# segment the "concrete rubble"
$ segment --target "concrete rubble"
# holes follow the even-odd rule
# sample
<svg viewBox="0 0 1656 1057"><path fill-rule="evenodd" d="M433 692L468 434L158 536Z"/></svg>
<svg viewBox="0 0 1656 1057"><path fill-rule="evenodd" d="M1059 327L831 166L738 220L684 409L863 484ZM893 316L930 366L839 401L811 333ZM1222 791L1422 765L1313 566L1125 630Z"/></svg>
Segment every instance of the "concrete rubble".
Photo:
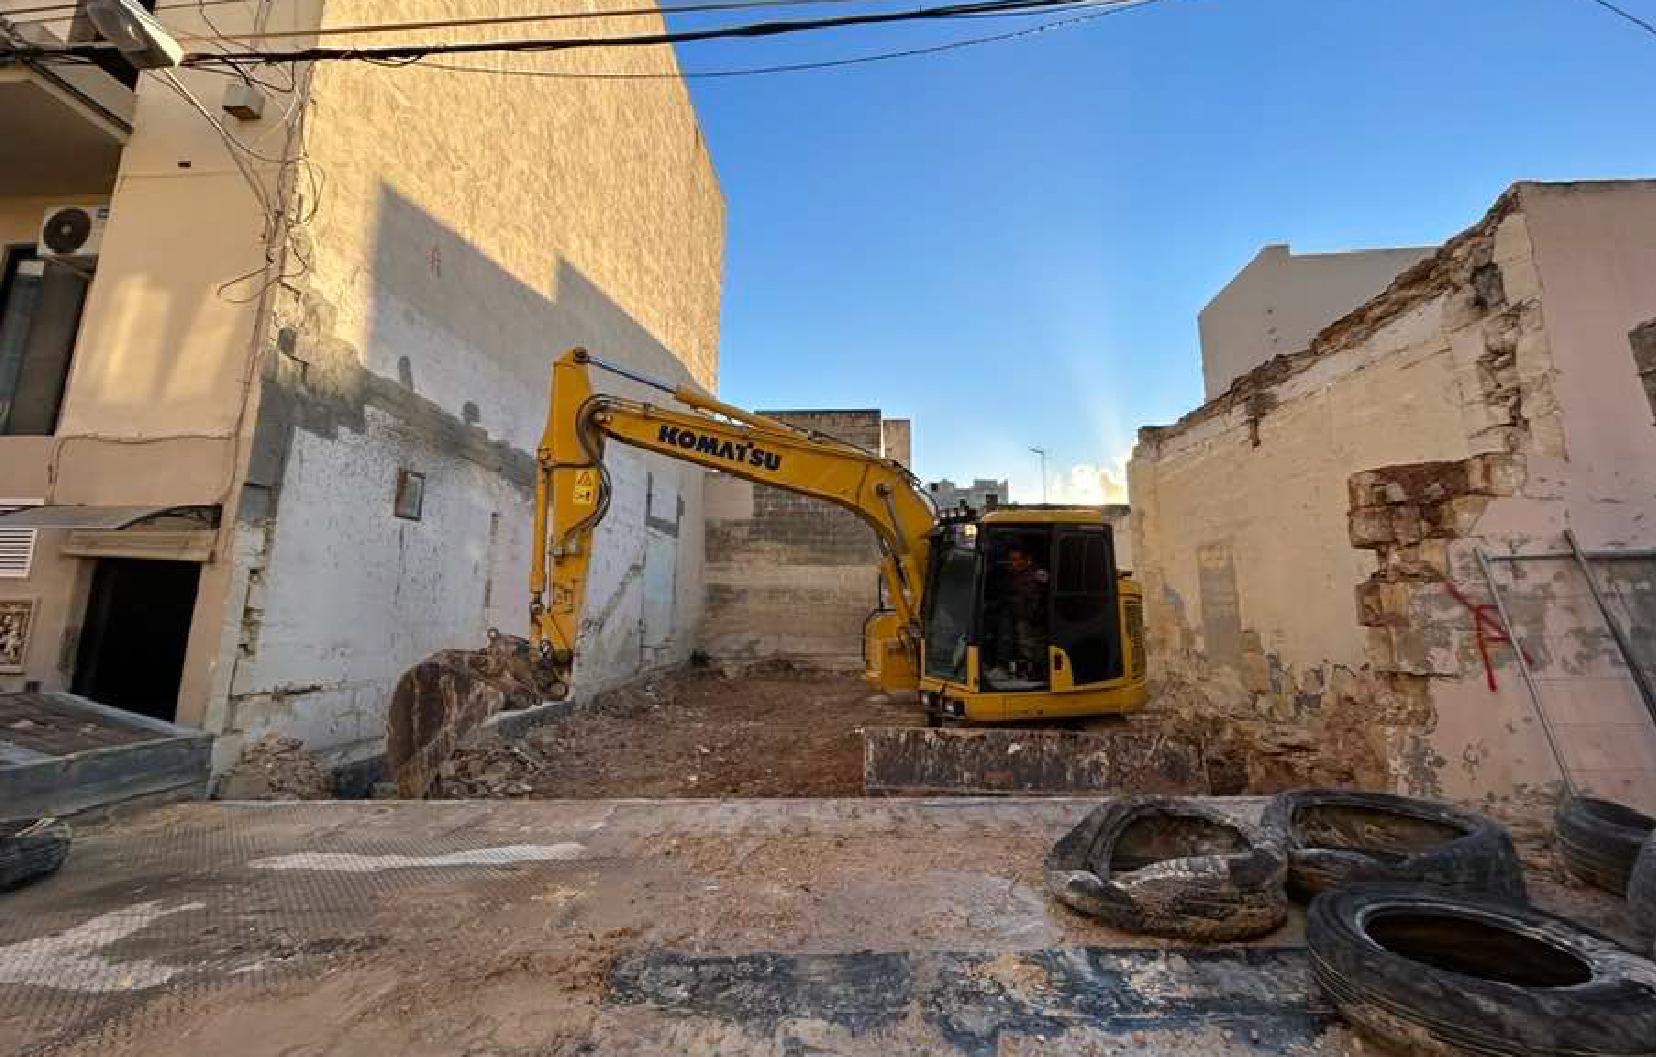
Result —
<svg viewBox="0 0 1656 1057"><path fill-rule="evenodd" d="M217 798L225 800L258 800L295 801L332 799L334 792L334 778L298 740L277 735L267 735L246 749L237 764L221 777L217 790Z"/></svg>

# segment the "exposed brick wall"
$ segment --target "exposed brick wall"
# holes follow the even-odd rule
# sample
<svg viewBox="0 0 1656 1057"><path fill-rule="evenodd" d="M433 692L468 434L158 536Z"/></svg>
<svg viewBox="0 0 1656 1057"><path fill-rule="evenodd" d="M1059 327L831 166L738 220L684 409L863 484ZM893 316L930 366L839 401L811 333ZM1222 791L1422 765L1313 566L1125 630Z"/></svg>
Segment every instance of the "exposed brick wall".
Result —
<svg viewBox="0 0 1656 1057"><path fill-rule="evenodd" d="M1648 547L1656 480L1648 454L1649 402L1637 376L1656 371L1646 291L1656 266L1637 252L1656 231L1656 182L1591 185L1518 185L1486 217L1295 353L1267 362L1172 427L1143 429L1129 470L1138 574L1145 588L1152 680L1161 707L1204 724L1222 746L1239 745L1255 789L1282 783L1356 783L1522 811L1550 809L1563 764L1579 788L1648 809L1656 808L1656 733L1582 573L1569 559L1493 560L1559 552L1567 527L1588 547ZM1636 612L1656 591L1655 563L1616 561L1594 571ZM1534 680L1532 689L1501 634L1489 580L1495 581Z"/></svg>
<svg viewBox="0 0 1656 1057"><path fill-rule="evenodd" d="M705 481L707 592L701 647L711 658L736 661L783 657L836 667L854 667L860 663L862 623L877 601L878 548L872 530L850 512L820 500L714 473ZM878 410L769 410L761 414L884 453L887 441L902 442L902 449L889 455L907 461L908 422L883 419Z"/></svg>

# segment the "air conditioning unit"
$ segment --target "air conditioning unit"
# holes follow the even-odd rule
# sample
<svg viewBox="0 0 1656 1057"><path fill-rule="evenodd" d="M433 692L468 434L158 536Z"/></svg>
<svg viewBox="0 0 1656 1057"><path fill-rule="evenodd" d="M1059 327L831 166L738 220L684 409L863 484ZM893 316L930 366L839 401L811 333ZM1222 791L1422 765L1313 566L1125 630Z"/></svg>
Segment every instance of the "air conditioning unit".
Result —
<svg viewBox="0 0 1656 1057"><path fill-rule="evenodd" d="M109 212L108 205L70 205L52 207L47 210L42 224L37 251L40 258L67 261L90 261L96 259L100 251L102 236Z"/></svg>

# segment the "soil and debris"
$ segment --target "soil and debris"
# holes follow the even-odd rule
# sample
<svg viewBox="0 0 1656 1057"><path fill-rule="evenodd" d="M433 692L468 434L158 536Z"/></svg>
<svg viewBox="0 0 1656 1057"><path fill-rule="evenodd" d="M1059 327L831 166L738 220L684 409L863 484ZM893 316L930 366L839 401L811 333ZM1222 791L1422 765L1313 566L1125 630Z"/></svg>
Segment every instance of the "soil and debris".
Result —
<svg viewBox="0 0 1656 1057"><path fill-rule="evenodd" d="M260 739L244 751L239 761L223 775L217 790L217 798L227 800L271 800L286 801L331 799L334 794L334 778L298 740L272 734Z"/></svg>
<svg viewBox="0 0 1656 1057"><path fill-rule="evenodd" d="M457 750L440 766L434 798L771 797L856 796L863 792L863 728L876 725L916 725L925 721L917 703L872 695L860 678L773 665L732 678L716 670L698 669L679 672L601 696L572 715L506 739L493 734Z"/></svg>
<svg viewBox="0 0 1656 1057"><path fill-rule="evenodd" d="M434 769L430 798L781 797L864 795L864 729L874 727L924 727L924 710L915 698L872 694L859 677L773 662L739 671L692 667L603 694L570 715L513 735L476 732ZM1327 731L1286 732L1278 727L1215 723L1212 716L1194 715L1174 701L1158 701L1130 716L1025 724L1101 734L1147 732L1195 746L1199 764L1184 788L1152 787L1159 792L1226 795L1275 792L1303 786L1374 787L1365 773L1327 764L1340 757L1319 740Z"/></svg>

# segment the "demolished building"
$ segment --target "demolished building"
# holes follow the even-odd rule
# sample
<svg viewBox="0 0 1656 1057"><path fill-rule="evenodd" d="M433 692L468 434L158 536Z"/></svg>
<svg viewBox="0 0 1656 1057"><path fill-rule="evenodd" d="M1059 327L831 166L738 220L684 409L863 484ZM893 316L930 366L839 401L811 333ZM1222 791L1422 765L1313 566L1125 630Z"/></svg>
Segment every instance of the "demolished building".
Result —
<svg viewBox="0 0 1656 1057"><path fill-rule="evenodd" d="M1307 781L1350 782L1443 798L1541 801L1563 780L1623 802L1656 808L1656 704L1646 694L1656 653L1656 457L1652 459L1656 314L1656 181L1515 184L1480 221L1401 274L1382 292L1319 331L1303 349L1259 365L1172 426L1143 428L1129 470L1137 574L1144 583L1153 672L1166 707L1202 718L1216 734L1273 748L1283 770L1251 776L1256 787Z"/></svg>

